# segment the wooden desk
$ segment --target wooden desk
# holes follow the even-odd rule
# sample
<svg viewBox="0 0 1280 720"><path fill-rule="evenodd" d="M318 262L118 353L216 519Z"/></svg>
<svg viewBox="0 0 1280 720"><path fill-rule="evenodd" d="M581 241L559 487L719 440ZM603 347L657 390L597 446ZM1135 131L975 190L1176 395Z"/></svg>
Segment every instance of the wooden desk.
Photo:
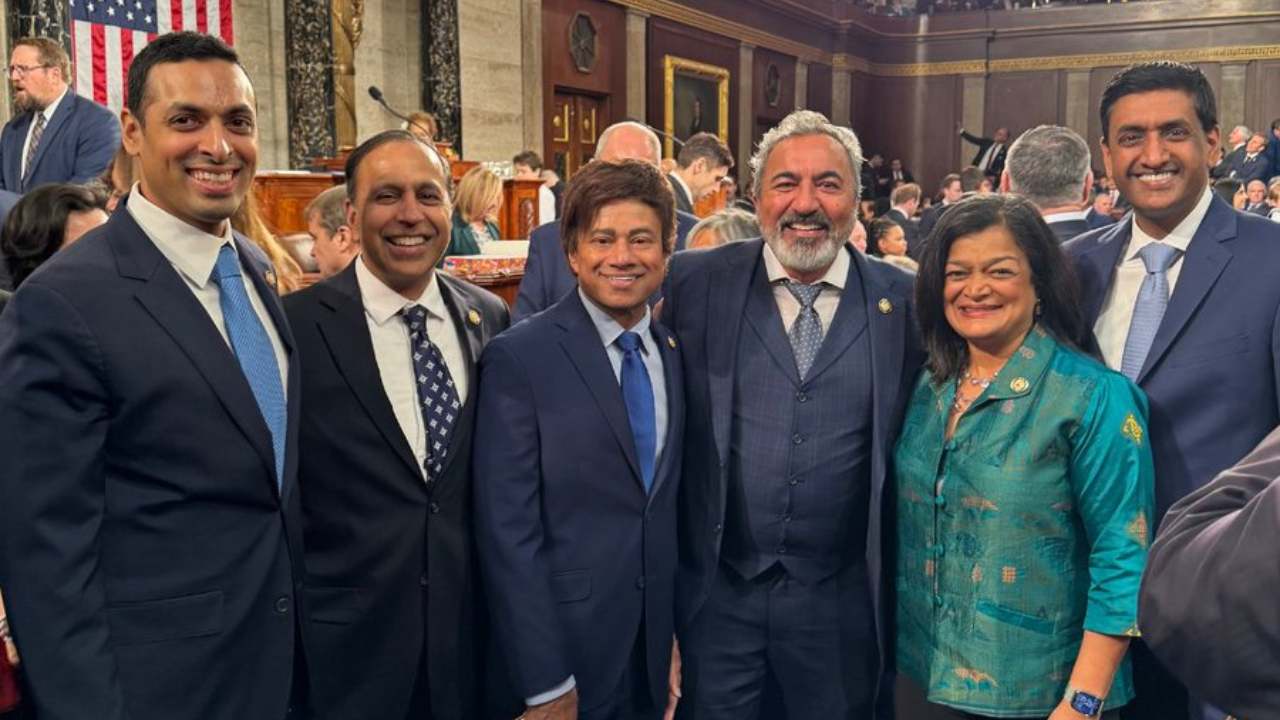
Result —
<svg viewBox="0 0 1280 720"><path fill-rule="evenodd" d="M544 184L539 180L524 180L508 179L503 182L503 199L500 211L499 229L504 240L523 240L528 239L530 232L540 224L539 209L539 188Z"/></svg>
<svg viewBox="0 0 1280 720"><path fill-rule="evenodd" d="M315 197L325 190L342 182L342 175L329 173L267 172L256 174L252 189L264 220L273 234L279 236L308 231L304 210Z"/></svg>

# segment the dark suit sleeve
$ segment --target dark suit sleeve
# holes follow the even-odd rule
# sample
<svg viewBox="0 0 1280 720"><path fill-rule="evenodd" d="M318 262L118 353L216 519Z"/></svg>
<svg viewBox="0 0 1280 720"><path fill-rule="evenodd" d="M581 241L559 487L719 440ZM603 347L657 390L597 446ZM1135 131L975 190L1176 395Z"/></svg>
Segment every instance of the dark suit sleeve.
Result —
<svg viewBox="0 0 1280 720"><path fill-rule="evenodd" d="M5 460L0 465L0 558L0 583L41 720L122 719L122 697L108 628L106 598L99 566L106 501L104 451L110 416L110 391L95 338L76 310L59 294L39 284L28 282L10 303L0 321L0 437L5 438Z"/></svg>
<svg viewBox="0 0 1280 720"><path fill-rule="evenodd" d="M529 248L523 275L512 313L512 321L517 322L546 308L551 304L546 301L547 285L544 268L547 262L543 255L543 244L540 240L541 234L535 229L530 236Z"/></svg>
<svg viewBox="0 0 1280 720"><path fill-rule="evenodd" d="M1213 482L1179 501L1166 516L1160 533L1151 550L1141 592L1139 622L1146 642L1163 662L1196 693L1229 712L1247 718L1272 718L1280 704L1280 652L1280 605L1274 598L1280 579L1276 548L1280 532L1280 431L1275 431L1241 462L1218 476Z"/></svg>
<svg viewBox="0 0 1280 720"><path fill-rule="evenodd" d="M962 131L961 136L965 141L978 146L985 151L985 146L990 144L992 141L986 138L973 135L966 131Z"/></svg>
<svg viewBox="0 0 1280 720"><path fill-rule="evenodd" d="M121 143L121 131L119 122L114 115L88 100L84 100L89 105L78 109L85 115L77 140L76 154L72 176L66 181L73 184L82 184L98 178L110 163Z"/></svg>
<svg viewBox="0 0 1280 720"><path fill-rule="evenodd" d="M475 442L474 488L477 547L498 645L503 653L514 689L522 699L543 693L565 681L572 674L544 552L545 536L541 511L542 493L540 433L533 389L520 359L501 339L489 345L482 356Z"/></svg>

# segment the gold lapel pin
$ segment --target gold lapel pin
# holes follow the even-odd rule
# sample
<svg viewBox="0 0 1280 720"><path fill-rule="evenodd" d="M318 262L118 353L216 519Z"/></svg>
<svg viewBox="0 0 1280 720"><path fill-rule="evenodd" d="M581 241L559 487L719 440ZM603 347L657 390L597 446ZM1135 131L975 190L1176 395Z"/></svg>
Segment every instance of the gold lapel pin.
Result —
<svg viewBox="0 0 1280 720"><path fill-rule="evenodd" d="M1010 388L1015 392L1025 392L1029 387L1029 383L1025 378L1019 377L1011 381Z"/></svg>
<svg viewBox="0 0 1280 720"><path fill-rule="evenodd" d="M881 298L878 303L878 307L879 311L883 314L890 314L893 309L892 303L886 298Z"/></svg>
<svg viewBox="0 0 1280 720"><path fill-rule="evenodd" d="M481 315L474 309L469 310L467 315L467 319L472 325L479 326L481 323Z"/></svg>
<svg viewBox="0 0 1280 720"><path fill-rule="evenodd" d="M277 284L277 278L275 273L273 270L267 269L264 274L265 281L274 288Z"/></svg>
<svg viewBox="0 0 1280 720"><path fill-rule="evenodd" d="M667 343L671 349L676 349L677 345L675 338L668 336L667 339Z"/></svg>

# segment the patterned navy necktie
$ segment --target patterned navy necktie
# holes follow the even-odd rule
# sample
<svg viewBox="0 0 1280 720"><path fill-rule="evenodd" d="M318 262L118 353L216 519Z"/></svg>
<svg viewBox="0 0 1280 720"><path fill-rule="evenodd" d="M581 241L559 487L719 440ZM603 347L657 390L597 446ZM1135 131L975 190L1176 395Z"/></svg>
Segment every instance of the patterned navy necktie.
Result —
<svg viewBox="0 0 1280 720"><path fill-rule="evenodd" d="M823 287L822 282L809 285L785 279L784 285L801 305L801 309L789 332L789 336L800 379L804 380L822 344L823 332L821 320L814 307L815 302Z"/></svg>
<svg viewBox="0 0 1280 720"><path fill-rule="evenodd" d="M441 475L448 454L453 429L460 414L461 404L452 377L439 349L429 338L426 326L426 310L420 305L413 305L402 311L402 317L409 329L411 350L418 396L427 436L428 457L424 466L429 486Z"/></svg>

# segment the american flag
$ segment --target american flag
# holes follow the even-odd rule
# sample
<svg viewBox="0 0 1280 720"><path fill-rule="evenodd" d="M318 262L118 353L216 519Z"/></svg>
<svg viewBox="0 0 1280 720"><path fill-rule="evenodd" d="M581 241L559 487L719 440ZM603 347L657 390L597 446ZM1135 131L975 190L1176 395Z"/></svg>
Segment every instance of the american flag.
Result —
<svg viewBox="0 0 1280 720"><path fill-rule="evenodd" d="M233 41L232 0L68 0L71 8L73 53L76 92L110 108L118 113L125 103L128 71L133 58L146 44L160 35L173 31L192 30L217 36L229 44Z"/></svg>

